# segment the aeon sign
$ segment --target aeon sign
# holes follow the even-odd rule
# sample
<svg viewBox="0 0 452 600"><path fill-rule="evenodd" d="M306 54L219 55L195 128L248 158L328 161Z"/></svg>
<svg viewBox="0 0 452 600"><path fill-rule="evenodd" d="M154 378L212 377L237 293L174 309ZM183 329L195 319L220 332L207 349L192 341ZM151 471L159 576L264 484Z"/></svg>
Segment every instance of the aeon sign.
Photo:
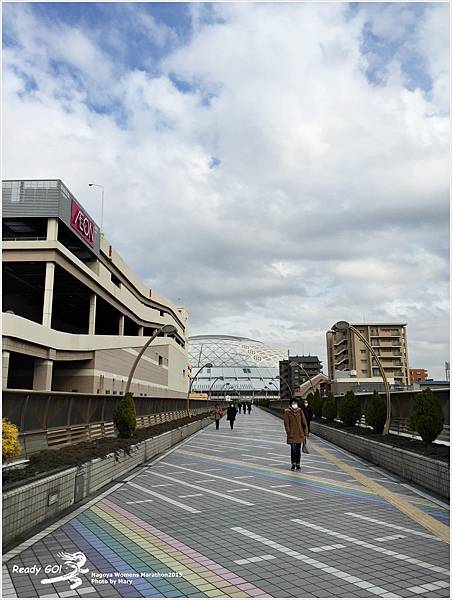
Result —
<svg viewBox="0 0 452 600"><path fill-rule="evenodd" d="M94 247L95 224L85 213L75 200L72 200L71 207L71 225L77 232L80 235L85 239L90 246Z"/></svg>

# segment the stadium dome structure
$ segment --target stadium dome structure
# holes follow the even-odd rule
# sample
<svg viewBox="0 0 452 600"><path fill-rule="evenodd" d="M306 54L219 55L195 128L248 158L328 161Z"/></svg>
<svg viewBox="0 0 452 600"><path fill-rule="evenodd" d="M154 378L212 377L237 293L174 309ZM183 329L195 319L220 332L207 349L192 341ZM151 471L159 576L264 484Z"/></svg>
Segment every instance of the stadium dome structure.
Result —
<svg viewBox="0 0 452 600"><path fill-rule="evenodd" d="M209 392L212 398L223 398L226 394L236 399L240 397L247 400L262 398L274 399L279 397L279 361L286 359L286 354L281 350L274 349L259 341L243 337L223 335L202 335L190 337L188 351L193 377L201 366L207 363L213 364L211 368L205 367L193 381L192 392Z"/></svg>

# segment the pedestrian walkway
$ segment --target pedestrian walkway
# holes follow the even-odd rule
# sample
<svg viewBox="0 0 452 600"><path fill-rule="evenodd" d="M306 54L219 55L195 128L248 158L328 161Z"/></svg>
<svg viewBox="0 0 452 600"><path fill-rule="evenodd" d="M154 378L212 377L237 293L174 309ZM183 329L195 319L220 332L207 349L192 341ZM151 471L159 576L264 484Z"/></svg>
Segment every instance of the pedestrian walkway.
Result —
<svg viewBox="0 0 452 600"><path fill-rule="evenodd" d="M58 523L5 556L3 597L182 597L299 597L449 597L449 545L355 478L324 456L331 455L410 503L446 527L449 519L448 506L412 488L397 478L312 435L310 455L302 455L302 472L290 472L289 449L286 444L282 419L256 408L249 414L238 414L233 432L224 418L216 432L214 424L188 439L171 452L143 468ZM55 569L45 574L45 566Z"/></svg>

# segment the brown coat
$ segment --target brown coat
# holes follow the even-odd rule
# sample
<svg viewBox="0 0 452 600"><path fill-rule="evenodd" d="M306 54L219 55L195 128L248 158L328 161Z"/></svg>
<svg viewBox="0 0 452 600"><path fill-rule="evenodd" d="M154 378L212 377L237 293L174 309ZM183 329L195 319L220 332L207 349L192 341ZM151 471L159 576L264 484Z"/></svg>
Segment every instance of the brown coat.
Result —
<svg viewBox="0 0 452 600"><path fill-rule="evenodd" d="M308 434L308 426L304 415L301 409L291 409L286 409L284 417L284 424L287 435L287 444L296 443L302 443Z"/></svg>

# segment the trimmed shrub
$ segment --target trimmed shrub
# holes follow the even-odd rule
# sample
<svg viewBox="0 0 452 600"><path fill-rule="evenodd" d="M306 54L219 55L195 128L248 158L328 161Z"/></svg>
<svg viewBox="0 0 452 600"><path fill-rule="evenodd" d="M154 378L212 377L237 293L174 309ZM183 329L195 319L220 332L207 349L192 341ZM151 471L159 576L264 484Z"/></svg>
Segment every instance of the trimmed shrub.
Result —
<svg viewBox="0 0 452 600"><path fill-rule="evenodd" d="M4 461L11 459L20 454L19 432L17 426L13 424L4 417L2 420L2 457Z"/></svg>
<svg viewBox="0 0 452 600"><path fill-rule="evenodd" d="M352 390L349 390L345 395L344 399L340 402L339 411L339 417L342 421L344 425L350 427L354 426L361 416L361 408L359 399L357 398Z"/></svg>
<svg viewBox="0 0 452 600"><path fill-rule="evenodd" d="M436 398L429 387L427 389L415 395L411 410L410 421L411 428L420 435L425 444L430 444L436 439L443 429L444 423L444 417L441 405L437 398Z"/></svg>
<svg viewBox="0 0 452 600"><path fill-rule="evenodd" d="M323 415L327 422L333 422L337 415L337 406L336 401L333 394L330 392L327 397L323 405L322 410Z"/></svg>
<svg viewBox="0 0 452 600"><path fill-rule="evenodd" d="M312 398L311 403L310 401L313 411L315 420L316 419L321 419L322 416L323 400L320 394L320 390L316 390ZM309 400L309 395L308 398Z"/></svg>
<svg viewBox="0 0 452 600"><path fill-rule="evenodd" d="M113 421L118 431L118 437L123 438L128 438L132 436L136 428L136 409L132 392L128 392L119 402L114 412Z"/></svg>
<svg viewBox="0 0 452 600"><path fill-rule="evenodd" d="M376 391L374 391L372 396L368 403L365 415L366 424L372 427L375 433L382 434L386 420L387 413L386 400Z"/></svg>

